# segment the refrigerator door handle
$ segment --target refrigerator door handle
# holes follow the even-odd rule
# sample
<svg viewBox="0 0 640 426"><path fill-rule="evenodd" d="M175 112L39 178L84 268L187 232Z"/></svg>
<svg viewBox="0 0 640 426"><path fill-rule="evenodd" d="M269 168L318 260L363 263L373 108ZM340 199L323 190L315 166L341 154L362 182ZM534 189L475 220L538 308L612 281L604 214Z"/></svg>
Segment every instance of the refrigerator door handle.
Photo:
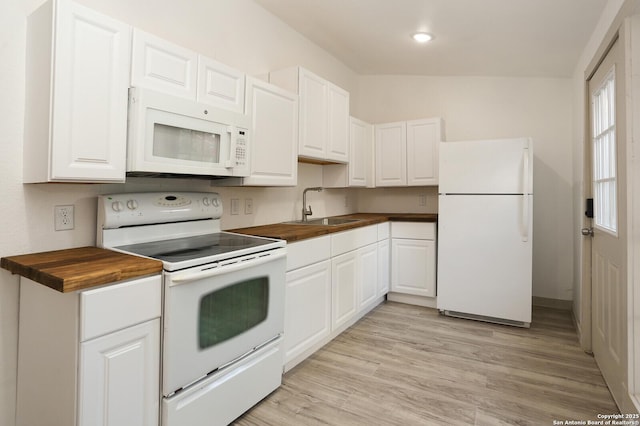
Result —
<svg viewBox="0 0 640 426"><path fill-rule="evenodd" d="M530 187L529 177L530 173L530 160L529 151L528 147L523 147L523 177L522 181L523 183L522 194L526 194L530 193L529 187Z"/></svg>
<svg viewBox="0 0 640 426"><path fill-rule="evenodd" d="M530 195L526 193L523 194L522 213L522 229L523 229L521 237L522 237L522 242L527 242L529 238L529 206L530 198L529 200Z"/></svg>
<svg viewBox="0 0 640 426"><path fill-rule="evenodd" d="M523 242L527 242L529 238L529 204L530 200L529 189L530 184L529 179L530 160L529 151L528 147L523 147L523 178L522 180L523 184L522 193L523 197L522 226L523 226L522 239Z"/></svg>

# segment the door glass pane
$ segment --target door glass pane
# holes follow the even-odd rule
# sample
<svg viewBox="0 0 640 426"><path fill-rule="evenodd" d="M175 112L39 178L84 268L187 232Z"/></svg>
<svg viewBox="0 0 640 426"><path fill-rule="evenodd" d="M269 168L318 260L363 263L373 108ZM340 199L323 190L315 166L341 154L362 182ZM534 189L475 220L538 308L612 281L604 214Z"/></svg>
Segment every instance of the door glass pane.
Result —
<svg viewBox="0 0 640 426"><path fill-rule="evenodd" d="M269 295L269 281L267 276L239 282L203 296L200 301L198 327L199 349L205 349L232 338L256 326L267 318Z"/></svg>
<svg viewBox="0 0 640 426"><path fill-rule="evenodd" d="M220 155L220 135L194 130L180 128L162 124L154 123L153 150L153 155L157 157L212 163L219 163Z"/></svg>
<svg viewBox="0 0 640 426"><path fill-rule="evenodd" d="M596 227L612 233L617 234L617 195L616 134L615 109L615 69L612 69L604 80L602 84L592 95L592 144L593 166L594 216Z"/></svg>

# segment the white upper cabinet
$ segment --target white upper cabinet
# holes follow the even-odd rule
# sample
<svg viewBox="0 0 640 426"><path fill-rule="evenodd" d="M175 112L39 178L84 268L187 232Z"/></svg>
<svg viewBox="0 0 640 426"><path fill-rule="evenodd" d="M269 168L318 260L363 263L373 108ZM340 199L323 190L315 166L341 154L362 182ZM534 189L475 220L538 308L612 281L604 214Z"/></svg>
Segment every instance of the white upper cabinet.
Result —
<svg viewBox="0 0 640 426"><path fill-rule="evenodd" d="M407 182L406 167L407 156L406 145L406 122L398 122L375 125L375 147L376 169L376 186L406 186Z"/></svg>
<svg viewBox="0 0 640 426"><path fill-rule="evenodd" d="M327 113L328 121L328 135L326 143L326 159L338 162L349 162L349 133L350 129L349 110L349 93L341 88L329 82L327 83L328 103L328 109Z"/></svg>
<svg viewBox="0 0 640 426"><path fill-rule="evenodd" d="M350 134L349 138L350 152L350 159L348 164L332 164L323 166L323 186L329 188L356 187L373 187L375 183L373 153L374 148L373 129L373 125L365 122L354 117L350 117Z"/></svg>
<svg viewBox="0 0 640 426"><path fill-rule="evenodd" d="M375 126L376 164L376 186L425 186L438 184L438 146L443 137L443 123L441 118L431 118L411 121L381 124Z"/></svg>
<svg viewBox="0 0 640 426"><path fill-rule="evenodd" d="M252 130L253 128L251 159L251 176L243 179L243 184L258 186L295 186L297 181L298 115L298 96L266 82L252 78L247 78L247 112L252 118Z"/></svg>
<svg viewBox="0 0 640 426"><path fill-rule="evenodd" d="M148 88L173 95L196 100L197 66L198 57L197 53L135 28L133 38L133 49L131 75L131 86Z"/></svg>
<svg viewBox="0 0 640 426"><path fill-rule="evenodd" d="M410 186L415 186L438 185L439 145L442 139L442 120L439 118L416 120L407 122L407 184Z"/></svg>
<svg viewBox="0 0 640 426"><path fill-rule="evenodd" d="M244 112L245 84L245 74L219 62L173 43L135 28L133 38L133 55L131 73L131 86L146 88L241 113Z"/></svg>
<svg viewBox="0 0 640 426"><path fill-rule="evenodd" d="M324 79L303 68L295 67L270 73L270 81L279 86L299 94L299 157L315 162L328 162L347 163L349 159L349 93Z"/></svg>
<svg viewBox="0 0 640 426"><path fill-rule="evenodd" d="M28 17L24 159L24 182L123 182L125 178L126 154L127 110L132 27L67 0L50 0Z"/></svg>
<svg viewBox="0 0 640 426"><path fill-rule="evenodd" d="M199 102L208 104L240 113L244 113L245 85L245 74L239 71L205 56L198 55L198 72L197 99Z"/></svg>

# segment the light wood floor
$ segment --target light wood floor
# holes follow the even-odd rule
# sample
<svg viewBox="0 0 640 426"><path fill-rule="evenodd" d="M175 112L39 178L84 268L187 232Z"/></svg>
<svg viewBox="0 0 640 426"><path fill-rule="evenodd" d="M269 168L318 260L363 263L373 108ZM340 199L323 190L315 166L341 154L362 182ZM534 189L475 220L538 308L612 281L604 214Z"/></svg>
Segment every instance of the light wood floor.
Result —
<svg viewBox="0 0 640 426"><path fill-rule="evenodd" d="M545 308L534 308L531 330L439 316L436 310L390 302L386 302L284 376L282 386L234 423L238 425L403 425L552 425L554 420L595 420L598 413L609 414L618 412L593 358L580 349L569 312Z"/></svg>

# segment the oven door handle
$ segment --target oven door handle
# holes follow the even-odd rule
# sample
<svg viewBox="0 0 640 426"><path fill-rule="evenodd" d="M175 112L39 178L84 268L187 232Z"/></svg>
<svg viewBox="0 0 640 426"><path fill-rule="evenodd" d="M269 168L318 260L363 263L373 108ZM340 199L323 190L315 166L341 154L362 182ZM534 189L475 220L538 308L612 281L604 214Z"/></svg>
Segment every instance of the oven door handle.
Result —
<svg viewBox="0 0 640 426"><path fill-rule="evenodd" d="M201 271L189 273L182 273L170 278L170 286L178 285L193 281L214 277L219 275L233 272L251 267L259 266L266 263L279 259L286 256L286 249L277 249L266 255L259 255L248 258L241 257L233 261L227 261L221 262L217 267Z"/></svg>

